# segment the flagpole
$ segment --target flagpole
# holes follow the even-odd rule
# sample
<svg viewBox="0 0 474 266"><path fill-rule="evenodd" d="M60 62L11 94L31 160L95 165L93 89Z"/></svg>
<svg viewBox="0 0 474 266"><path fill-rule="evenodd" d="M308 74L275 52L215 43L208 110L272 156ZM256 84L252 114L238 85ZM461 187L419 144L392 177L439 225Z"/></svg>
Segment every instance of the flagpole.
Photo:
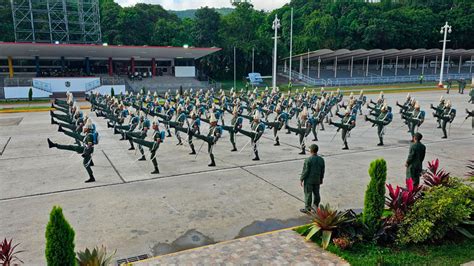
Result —
<svg viewBox="0 0 474 266"><path fill-rule="evenodd" d="M293 32L293 8L291 8L291 14L290 31L290 53L289 70L289 83L291 82L292 78L292 54Z"/></svg>

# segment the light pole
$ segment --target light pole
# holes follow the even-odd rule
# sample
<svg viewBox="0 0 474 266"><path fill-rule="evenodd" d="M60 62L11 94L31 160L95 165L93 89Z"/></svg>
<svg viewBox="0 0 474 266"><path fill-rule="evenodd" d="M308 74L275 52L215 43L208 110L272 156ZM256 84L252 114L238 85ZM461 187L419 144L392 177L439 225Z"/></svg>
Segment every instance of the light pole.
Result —
<svg viewBox="0 0 474 266"><path fill-rule="evenodd" d="M442 56L441 61L440 78L439 82L438 87L441 88L443 87L443 83L444 65L445 55L446 49L447 35L448 31L450 34L452 31L452 27L448 25L448 22L446 22L446 24L442 27L441 28L440 33L443 34L444 34L443 45Z"/></svg>
<svg viewBox="0 0 474 266"><path fill-rule="evenodd" d="M279 20L277 15L275 15L275 20L273 21L272 30L273 28L275 32L274 35L274 49L273 68L273 72L272 87L275 91L276 87L276 83L277 65L277 48L278 30L281 26L280 24L280 20Z"/></svg>
<svg viewBox="0 0 474 266"><path fill-rule="evenodd" d="M234 57L233 61L234 75L233 86L234 90L237 90L236 85L236 49L235 45L233 51Z"/></svg>

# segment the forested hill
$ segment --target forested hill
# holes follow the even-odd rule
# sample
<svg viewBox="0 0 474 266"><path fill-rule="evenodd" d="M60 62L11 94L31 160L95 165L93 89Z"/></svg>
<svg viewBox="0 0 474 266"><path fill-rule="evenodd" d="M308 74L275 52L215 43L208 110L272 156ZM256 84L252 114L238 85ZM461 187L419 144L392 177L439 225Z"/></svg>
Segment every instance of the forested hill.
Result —
<svg viewBox="0 0 474 266"><path fill-rule="evenodd" d="M189 9L187 10L169 10L169 12L177 15L179 17L177 18L183 19L188 18L193 19L195 18L195 14L197 10L198 9ZM233 10L233 8L216 8L215 11L221 15L226 15L232 12Z"/></svg>

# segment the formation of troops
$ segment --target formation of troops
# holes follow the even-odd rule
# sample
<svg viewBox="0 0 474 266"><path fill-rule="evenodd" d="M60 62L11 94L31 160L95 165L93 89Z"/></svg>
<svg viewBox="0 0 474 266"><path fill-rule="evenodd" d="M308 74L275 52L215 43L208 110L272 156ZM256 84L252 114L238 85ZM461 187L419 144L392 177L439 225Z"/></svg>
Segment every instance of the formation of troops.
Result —
<svg viewBox="0 0 474 266"><path fill-rule="evenodd" d="M115 96L96 94L89 95L87 99L91 104L91 113L95 112L96 117L101 117L107 120L107 126L123 141L128 141L130 145L129 150L136 150L136 145L141 156L136 160L147 161L145 150L149 151L149 158L153 166L152 174L160 174L157 157L159 148L166 138L175 137L179 146L186 143L190 150L189 155L197 156L206 144L210 160L209 167L216 166L214 148L224 134L228 134L232 148L230 152L238 152L236 137L239 134L246 137L247 142L241 147L241 151L249 145L253 149L254 161L260 160L258 148L260 140L266 130L270 131L275 146L280 146L280 134L297 134L297 143L301 154L306 154L308 136L312 135L312 141L318 141L318 131L325 131L325 124L336 127L336 132L331 141L340 133L344 151L349 149L348 140L359 116L376 127L379 140L378 146L383 146L386 127L393 121L393 108L389 106L382 91L375 101L367 99L362 90L357 96L351 93L346 101L340 90L326 92L322 87L320 91L306 90L283 93L276 89L271 91L267 88L263 91L256 90L245 92L232 90L228 93L211 90L193 90L177 91L173 96L169 91L162 95L147 93L128 93ZM51 112L51 124L58 124L58 131L73 139L74 144L70 145L59 144L47 139L49 147L77 152L83 156L83 164L89 176L88 182L95 182L92 169L94 148L99 142L99 134L90 116L81 111L72 94L68 92L66 100L55 99L51 106L56 110ZM422 125L426 116L426 111L421 109L418 101L409 94L403 103L396 102L402 119L412 137ZM450 101L441 97L439 104L431 105L434 117L443 133L443 138L447 138L450 126L456 116L456 111L452 106ZM466 110L466 119L474 116L474 110ZM471 89L469 102L474 103L474 91ZM362 107L367 107L368 114L363 115ZM200 142L200 147L194 144L195 139ZM210 126L203 127L203 122ZM223 119L228 115L230 119Z"/></svg>

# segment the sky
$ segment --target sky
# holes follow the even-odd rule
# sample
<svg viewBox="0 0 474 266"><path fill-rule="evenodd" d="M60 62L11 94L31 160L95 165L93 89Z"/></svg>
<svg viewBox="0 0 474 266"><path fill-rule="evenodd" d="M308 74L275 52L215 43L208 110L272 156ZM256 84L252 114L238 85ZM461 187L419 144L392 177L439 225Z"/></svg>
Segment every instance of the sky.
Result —
<svg viewBox="0 0 474 266"><path fill-rule="evenodd" d="M205 6L213 7L217 8L222 7L231 7L230 0L114 0L122 6L131 6L137 3L159 4L168 10L177 10L196 9ZM251 0L252 3L256 9L261 10L272 10L280 7L289 2L291 0Z"/></svg>

